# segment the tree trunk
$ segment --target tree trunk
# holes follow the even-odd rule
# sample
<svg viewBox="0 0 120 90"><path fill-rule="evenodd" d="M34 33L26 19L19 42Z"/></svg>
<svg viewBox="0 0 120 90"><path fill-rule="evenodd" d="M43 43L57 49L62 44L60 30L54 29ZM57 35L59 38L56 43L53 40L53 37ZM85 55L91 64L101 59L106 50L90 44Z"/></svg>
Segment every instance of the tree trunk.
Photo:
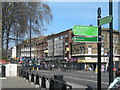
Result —
<svg viewBox="0 0 120 90"><path fill-rule="evenodd" d="M0 60L2 57L2 25L0 21Z"/></svg>
<svg viewBox="0 0 120 90"><path fill-rule="evenodd" d="M9 46L8 48L9 42L9 36L11 24L10 24L7 31L6 42L6 57L8 58L7 54L8 56L8 50Z"/></svg>
<svg viewBox="0 0 120 90"><path fill-rule="evenodd" d="M0 59L2 59L2 10L1 6L2 8L2 3L0 1L0 13L1 11L0 18Z"/></svg>

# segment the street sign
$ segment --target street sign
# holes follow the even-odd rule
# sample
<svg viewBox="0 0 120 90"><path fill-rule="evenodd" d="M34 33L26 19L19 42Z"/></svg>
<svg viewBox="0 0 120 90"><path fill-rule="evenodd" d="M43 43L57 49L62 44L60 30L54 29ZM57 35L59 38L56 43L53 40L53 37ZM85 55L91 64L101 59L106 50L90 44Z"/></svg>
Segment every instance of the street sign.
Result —
<svg viewBox="0 0 120 90"><path fill-rule="evenodd" d="M98 38L96 37L82 37L74 36L72 39L73 41L78 42L97 42L98 40Z"/></svg>
<svg viewBox="0 0 120 90"><path fill-rule="evenodd" d="M112 20L112 16L107 16L105 17L100 19L100 25L103 25L111 22Z"/></svg>
<svg viewBox="0 0 120 90"><path fill-rule="evenodd" d="M75 25L73 29L72 30L74 35L88 36L98 36L98 27L88 26L83 26Z"/></svg>

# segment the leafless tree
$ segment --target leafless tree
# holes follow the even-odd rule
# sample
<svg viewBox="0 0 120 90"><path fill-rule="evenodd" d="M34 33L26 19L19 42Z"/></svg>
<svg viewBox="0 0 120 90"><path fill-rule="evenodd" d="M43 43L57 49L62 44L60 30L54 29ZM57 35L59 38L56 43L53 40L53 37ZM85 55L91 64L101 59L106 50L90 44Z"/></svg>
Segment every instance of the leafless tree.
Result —
<svg viewBox="0 0 120 90"><path fill-rule="evenodd" d="M0 1L0 60L2 57L2 5Z"/></svg>
<svg viewBox="0 0 120 90"><path fill-rule="evenodd" d="M37 34L39 33L44 29L46 25L50 23L52 19L52 16L50 7L46 4L42 2L13 2L2 2L2 28L3 34L2 32L3 36L2 39L4 43L3 43L5 47L7 53L8 47L10 40L18 40L18 38L20 39L24 39L29 36L30 25L29 22L31 20L33 22L37 21L35 22L38 24L32 23L32 36L33 34Z"/></svg>

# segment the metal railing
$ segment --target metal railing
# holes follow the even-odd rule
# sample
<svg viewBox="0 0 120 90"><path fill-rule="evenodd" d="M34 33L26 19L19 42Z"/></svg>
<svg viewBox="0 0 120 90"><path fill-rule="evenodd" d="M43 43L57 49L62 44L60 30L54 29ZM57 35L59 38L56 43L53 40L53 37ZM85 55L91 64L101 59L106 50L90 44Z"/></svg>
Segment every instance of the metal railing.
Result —
<svg viewBox="0 0 120 90"><path fill-rule="evenodd" d="M53 78L54 77L49 78L44 75L40 75L39 73L34 73L31 71L27 69L23 68L21 68L19 75L20 77L24 78L35 85L38 85L40 89L41 88L46 88L50 90L72 90L72 86L68 84L64 81L57 80Z"/></svg>

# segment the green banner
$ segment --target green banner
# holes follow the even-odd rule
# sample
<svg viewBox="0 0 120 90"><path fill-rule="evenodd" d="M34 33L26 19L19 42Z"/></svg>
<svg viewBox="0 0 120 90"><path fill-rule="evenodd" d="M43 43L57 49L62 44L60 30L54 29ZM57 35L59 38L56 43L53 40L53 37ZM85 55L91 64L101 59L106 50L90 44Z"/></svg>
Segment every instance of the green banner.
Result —
<svg viewBox="0 0 120 90"><path fill-rule="evenodd" d="M105 17L100 19L100 25L103 25L111 22L112 20L112 16L107 16Z"/></svg>
<svg viewBox="0 0 120 90"><path fill-rule="evenodd" d="M83 26L75 25L73 29L72 30L74 35L88 36L98 36L98 27L88 26Z"/></svg>
<svg viewBox="0 0 120 90"><path fill-rule="evenodd" d="M98 42L98 38L96 37L78 37L76 36L72 38L73 41L78 42Z"/></svg>

